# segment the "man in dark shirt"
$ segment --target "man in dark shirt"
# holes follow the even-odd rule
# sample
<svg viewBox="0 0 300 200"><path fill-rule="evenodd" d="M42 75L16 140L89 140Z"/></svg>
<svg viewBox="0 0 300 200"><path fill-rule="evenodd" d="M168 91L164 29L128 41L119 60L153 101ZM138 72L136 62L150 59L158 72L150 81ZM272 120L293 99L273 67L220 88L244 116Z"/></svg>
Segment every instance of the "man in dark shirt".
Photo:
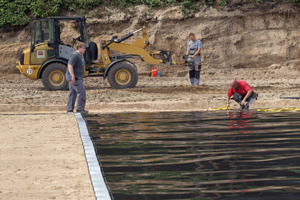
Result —
<svg viewBox="0 0 300 200"><path fill-rule="evenodd" d="M227 93L227 108L229 108L229 105L230 97L233 96L233 99L238 103L239 103L241 109L249 109L249 107L253 102L253 101L257 99L258 95L258 94L254 92L254 91L250 86L249 84L242 80L239 81L233 80L230 83L230 87ZM248 103L245 102L248 101Z"/></svg>
<svg viewBox="0 0 300 200"><path fill-rule="evenodd" d="M69 83L69 91L67 105L67 113L73 113L75 102L77 97L77 111L75 112L78 112L82 114L86 114L89 112L84 109L85 108L86 98L86 92L85 87L83 83L84 69L85 63L84 58L83 56L86 50L86 47L84 43L80 42L76 42L76 50L71 56L68 62L68 69L66 73L66 79Z"/></svg>

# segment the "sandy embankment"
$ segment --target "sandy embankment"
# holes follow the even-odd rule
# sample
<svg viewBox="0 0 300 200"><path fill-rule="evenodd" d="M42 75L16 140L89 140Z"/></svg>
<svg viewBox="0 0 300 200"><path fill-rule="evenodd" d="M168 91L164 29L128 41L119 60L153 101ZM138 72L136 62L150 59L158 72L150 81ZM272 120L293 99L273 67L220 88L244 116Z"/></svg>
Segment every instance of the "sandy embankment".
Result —
<svg viewBox="0 0 300 200"><path fill-rule="evenodd" d="M28 199L32 200L49 199L95 199L87 167L76 120L74 116L63 114L18 114L6 115L0 114L0 139L1 137L0 152L1 161L0 170L0 199L7 199L11 200L18 199Z"/></svg>

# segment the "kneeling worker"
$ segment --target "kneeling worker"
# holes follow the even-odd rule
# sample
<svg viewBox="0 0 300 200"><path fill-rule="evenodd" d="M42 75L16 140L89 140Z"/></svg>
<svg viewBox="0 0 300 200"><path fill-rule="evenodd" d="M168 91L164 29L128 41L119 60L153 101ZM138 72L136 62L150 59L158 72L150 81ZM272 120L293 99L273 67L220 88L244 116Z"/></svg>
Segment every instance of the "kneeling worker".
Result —
<svg viewBox="0 0 300 200"><path fill-rule="evenodd" d="M240 109L249 109L249 107L253 102L253 101L257 99L258 95L258 94L254 92L254 91L250 86L249 84L242 80L239 81L233 80L230 83L230 87L227 94L227 108L229 108L230 98L232 95L233 97L233 99L240 105ZM247 104L246 102L247 100Z"/></svg>

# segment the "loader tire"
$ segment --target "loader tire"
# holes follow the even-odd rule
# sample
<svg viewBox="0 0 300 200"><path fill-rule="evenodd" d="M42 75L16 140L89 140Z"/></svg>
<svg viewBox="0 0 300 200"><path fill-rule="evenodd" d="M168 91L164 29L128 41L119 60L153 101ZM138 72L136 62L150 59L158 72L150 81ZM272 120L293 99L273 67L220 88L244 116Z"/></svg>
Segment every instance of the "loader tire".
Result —
<svg viewBox="0 0 300 200"><path fill-rule="evenodd" d="M65 77L66 72L67 68L64 64L60 63L52 63L47 66L46 67L42 74L42 82L45 87L50 90L66 90L68 87L68 83Z"/></svg>
<svg viewBox="0 0 300 200"><path fill-rule="evenodd" d="M112 66L108 73L108 80L111 87L115 89L119 89L134 88L136 85L138 80L138 76L136 68L131 64L125 61L117 63L116 64Z"/></svg>

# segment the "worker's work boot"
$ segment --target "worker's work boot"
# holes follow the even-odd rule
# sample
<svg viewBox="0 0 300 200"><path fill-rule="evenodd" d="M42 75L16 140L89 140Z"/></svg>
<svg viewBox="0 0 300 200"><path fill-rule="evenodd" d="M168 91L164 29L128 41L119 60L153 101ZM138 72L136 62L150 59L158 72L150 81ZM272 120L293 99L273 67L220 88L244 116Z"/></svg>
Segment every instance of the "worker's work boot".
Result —
<svg viewBox="0 0 300 200"><path fill-rule="evenodd" d="M249 106L247 105L240 105L240 110L249 110Z"/></svg>
<svg viewBox="0 0 300 200"><path fill-rule="evenodd" d="M86 110L78 110L75 112L80 113L83 115L89 114L88 113L88 111Z"/></svg>

